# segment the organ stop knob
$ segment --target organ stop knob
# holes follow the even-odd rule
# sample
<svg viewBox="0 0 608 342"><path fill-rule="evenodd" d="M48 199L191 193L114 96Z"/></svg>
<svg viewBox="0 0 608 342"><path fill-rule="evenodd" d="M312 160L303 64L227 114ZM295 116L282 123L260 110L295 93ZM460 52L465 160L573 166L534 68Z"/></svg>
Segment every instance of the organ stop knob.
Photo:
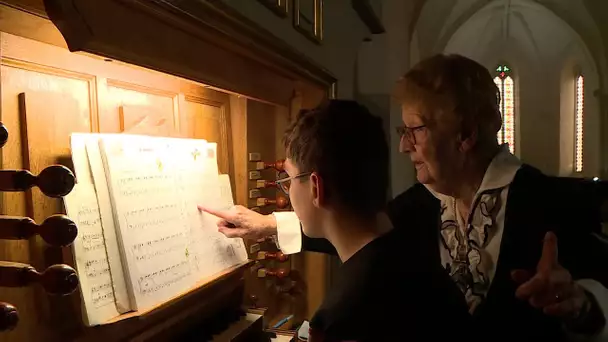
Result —
<svg viewBox="0 0 608 342"><path fill-rule="evenodd" d="M288 260L288 256L281 252L271 252L262 251L258 252L258 260L269 260L273 259L278 261L280 262L284 262Z"/></svg>
<svg viewBox="0 0 608 342"><path fill-rule="evenodd" d="M286 278L289 274L289 270L283 269L272 269L260 268L257 275L261 278L266 277L273 276L279 279Z"/></svg>
<svg viewBox="0 0 608 342"><path fill-rule="evenodd" d="M78 277L75 270L69 266L61 264L51 266L41 273L31 266L24 264L8 262L0 262L0 287L22 287L27 286L32 283L37 283L41 284L47 293L53 295L67 295L72 293L78 286Z"/></svg>
<svg viewBox="0 0 608 342"><path fill-rule="evenodd" d="M76 224L65 215L53 215L44 220L42 224L38 225L30 218L22 217L0 217L0 239L28 239L34 235L39 234L45 242L53 246L62 247L70 245L76 238L78 231Z"/></svg>
<svg viewBox="0 0 608 342"><path fill-rule="evenodd" d="M256 201L256 205L259 206L263 206L275 204L277 208L282 209L286 208L289 204L289 202L286 198L278 195L276 199L262 198L257 198Z"/></svg>
<svg viewBox="0 0 608 342"><path fill-rule="evenodd" d="M284 171L284 160L278 160L280 161L272 162L256 162L256 170L263 170L273 168L278 171Z"/></svg>
<svg viewBox="0 0 608 342"><path fill-rule="evenodd" d="M272 181L264 180L257 180L256 183L256 188L266 188L277 187L277 186L276 182Z"/></svg>
<svg viewBox="0 0 608 342"><path fill-rule="evenodd" d="M13 305L4 302L0 302L0 331L6 331L14 329L18 323L19 317L17 309Z"/></svg>
<svg viewBox="0 0 608 342"><path fill-rule="evenodd" d="M73 189L75 182L75 178L72 172L67 168L61 165L55 165L45 168L37 177L27 170L0 170L0 191L25 191L36 185L46 196L53 197L61 197L66 195Z"/></svg>

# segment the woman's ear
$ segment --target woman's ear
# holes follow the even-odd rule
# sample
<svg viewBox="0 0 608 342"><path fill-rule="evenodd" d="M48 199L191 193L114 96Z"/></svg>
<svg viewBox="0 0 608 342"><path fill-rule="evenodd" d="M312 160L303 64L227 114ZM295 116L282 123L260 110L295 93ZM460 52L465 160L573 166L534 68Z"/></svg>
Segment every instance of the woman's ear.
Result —
<svg viewBox="0 0 608 342"><path fill-rule="evenodd" d="M309 177L309 181L312 200L315 207L320 207L325 204L324 195L324 185L321 177L314 171Z"/></svg>
<svg viewBox="0 0 608 342"><path fill-rule="evenodd" d="M476 144L478 140L478 128L472 128L474 129L469 129L460 134L460 137L459 148L461 152L467 152L471 150Z"/></svg>

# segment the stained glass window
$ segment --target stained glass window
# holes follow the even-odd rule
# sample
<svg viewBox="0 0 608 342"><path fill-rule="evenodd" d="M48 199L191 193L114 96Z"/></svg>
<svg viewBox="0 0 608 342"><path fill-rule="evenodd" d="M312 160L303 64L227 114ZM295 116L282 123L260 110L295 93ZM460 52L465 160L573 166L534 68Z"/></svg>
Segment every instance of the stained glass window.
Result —
<svg viewBox="0 0 608 342"><path fill-rule="evenodd" d="M575 161L575 172L583 172L583 133L584 99L584 78L581 74L576 78L575 93Z"/></svg>
<svg viewBox="0 0 608 342"><path fill-rule="evenodd" d="M514 87L513 79L511 76L511 68L506 65L499 65L496 69L497 76L493 79L499 89L501 97L500 110L502 117L502 126L497 136L498 142L501 144L507 143L511 153L515 153L515 122Z"/></svg>

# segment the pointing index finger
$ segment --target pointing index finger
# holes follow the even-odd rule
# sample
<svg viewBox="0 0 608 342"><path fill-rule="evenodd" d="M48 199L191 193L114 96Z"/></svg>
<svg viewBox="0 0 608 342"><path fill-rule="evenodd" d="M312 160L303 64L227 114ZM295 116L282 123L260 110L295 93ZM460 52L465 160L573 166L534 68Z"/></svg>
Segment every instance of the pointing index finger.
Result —
<svg viewBox="0 0 608 342"><path fill-rule="evenodd" d="M218 210L202 206L203 205L197 205L198 210L204 212L206 212L227 221L231 221L233 218L231 214L229 212L225 211Z"/></svg>
<svg viewBox="0 0 608 342"><path fill-rule="evenodd" d="M558 265L558 250L557 239L556 235L552 232L547 232L544 239L543 244L542 254L538 264L537 269L540 272L547 272L551 271L554 267Z"/></svg>

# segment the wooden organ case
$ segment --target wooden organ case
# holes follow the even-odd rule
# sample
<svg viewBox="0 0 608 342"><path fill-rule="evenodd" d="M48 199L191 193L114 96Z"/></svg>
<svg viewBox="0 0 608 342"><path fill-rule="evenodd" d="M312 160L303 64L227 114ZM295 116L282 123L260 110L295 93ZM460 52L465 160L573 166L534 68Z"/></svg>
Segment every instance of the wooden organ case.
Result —
<svg viewBox="0 0 608 342"><path fill-rule="evenodd" d="M288 332L310 317L323 298L326 285L327 258L310 252L292 256L281 255L272 241L246 241L250 262L216 277L209 282L146 313L109 324L91 327L83 325L77 275L69 245L79 230L67 217L59 197L68 194L75 181L70 160L70 134L75 132L132 133L159 136L206 139L217 143L219 171L230 176L235 202L263 213L290 209L287 198L274 184L281 170L284 151L281 141L284 129L300 109L313 107L336 92L336 78L221 1L137 0L0 0L0 72L2 137L0 187L0 287L0 341L120 341L205 340L231 329L232 322L239 320L243 308L262 315L266 330Z"/></svg>

